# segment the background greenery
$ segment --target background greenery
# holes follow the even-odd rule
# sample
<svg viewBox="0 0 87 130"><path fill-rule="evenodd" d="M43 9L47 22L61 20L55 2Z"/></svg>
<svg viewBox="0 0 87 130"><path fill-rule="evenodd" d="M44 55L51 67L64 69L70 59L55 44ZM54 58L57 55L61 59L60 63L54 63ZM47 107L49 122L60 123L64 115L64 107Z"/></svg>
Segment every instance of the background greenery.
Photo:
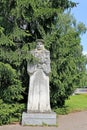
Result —
<svg viewBox="0 0 87 130"><path fill-rule="evenodd" d="M58 108L54 110L57 114L66 114L72 112L76 112L80 111L87 110L87 94L82 94L80 95L76 95L70 96L70 98L69 99L65 101L65 105L61 108Z"/></svg>
<svg viewBox="0 0 87 130"><path fill-rule="evenodd" d="M74 17L70 14L70 10L78 4L71 1L65 0L36 0L1 0L0 3L0 98L1 102L3 102L0 106L2 111L3 104L5 104L6 113L12 115L8 116L5 114L1 121L1 125L9 122L11 116L13 119L12 113L16 114L17 112L20 113L25 109L26 109L26 105L21 107L21 104L27 104L27 97L28 91L29 77L27 73L27 61L32 61L32 57L29 52L31 49L35 48L35 44L36 39L44 39L45 43L45 47L50 51L51 65L50 83L51 103L51 107L54 108L62 107L64 105L65 101L73 92L76 87L81 87L87 85L87 81L86 77L87 75L86 68L87 58L82 53L82 47L80 43L80 36L86 32L86 26L82 23L77 23ZM14 106L18 103L17 110ZM11 107L12 111L9 111L9 107ZM20 114L15 117L19 118ZM4 114L1 110L2 116Z"/></svg>

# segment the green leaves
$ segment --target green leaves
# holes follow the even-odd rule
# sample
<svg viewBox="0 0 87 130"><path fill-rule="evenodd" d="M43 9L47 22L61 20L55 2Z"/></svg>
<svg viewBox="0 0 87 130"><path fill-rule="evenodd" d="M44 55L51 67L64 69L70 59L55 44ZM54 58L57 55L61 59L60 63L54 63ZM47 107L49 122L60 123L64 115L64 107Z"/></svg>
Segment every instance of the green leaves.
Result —
<svg viewBox="0 0 87 130"><path fill-rule="evenodd" d="M21 93L22 93L24 89L23 90L22 85L19 79L19 77L16 72L16 70L12 68L9 64L5 64L1 62L0 63L0 98L1 98L6 102L11 102L9 103L16 101L18 101L22 99L22 97Z"/></svg>
<svg viewBox="0 0 87 130"><path fill-rule="evenodd" d="M7 124L11 123L15 121L15 122L18 121L16 122L20 121L21 117L21 113L23 110L25 106L23 105L25 104L17 104L19 103L14 104L10 104L4 103L0 98L0 117L1 117L0 121L0 125Z"/></svg>
<svg viewBox="0 0 87 130"><path fill-rule="evenodd" d="M14 33L10 34L9 38L13 40L13 41L20 42L22 41L23 43L23 38L26 36L30 36L29 32L27 33L28 32L21 29L16 26L15 26L13 30L13 32Z"/></svg>
<svg viewBox="0 0 87 130"><path fill-rule="evenodd" d="M51 33L51 38L49 37L48 36L50 45L49 48L49 49L51 53L51 60L52 58L51 64L51 68L52 68L50 84L51 88L51 103L53 107L59 107L63 105L64 105L65 99L67 99L69 95L71 95L76 87L82 86L82 82L84 82L82 77L85 75L85 67L87 66L84 66L85 59L83 56L82 51L82 47L80 44L80 37L81 31L79 35L77 28L78 24L76 23L74 27L73 20L73 16L72 18L70 14L65 14L63 15L59 14L59 18L57 20L57 26L52 29L56 31L53 33ZM85 27L84 28L85 30Z"/></svg>
<svg viewBox="0 0 87 130"><path fill-rule="evenodd" d="M65 100L73 91L76 86L81 86L84 81L84 77L85 71L85 58L82 54L82 47L80 44L80 35L86 31L86 27L82 23L78 24L77 23L75 19L71 14L70 16L70 12L64 13L63 13L65 9L68 9L73 7L76 6L76 3L66 0L1 0L0 3L0 62L0 78L1 82L0 87L0 95L3 100L7 103L7 102L12 103L20 102L21 101L24 95L24 102L26 102L27 92L28 94L29 81L27 71L27 61L32 62L36 62L37 60L30 54L30 50L34 49L36 45L35 44L36 39L43 38L45 42L45 47L50 51L51 65L50 83L51 95L51 103L52 107L56 107L61 106L64 104Z"/></svg>

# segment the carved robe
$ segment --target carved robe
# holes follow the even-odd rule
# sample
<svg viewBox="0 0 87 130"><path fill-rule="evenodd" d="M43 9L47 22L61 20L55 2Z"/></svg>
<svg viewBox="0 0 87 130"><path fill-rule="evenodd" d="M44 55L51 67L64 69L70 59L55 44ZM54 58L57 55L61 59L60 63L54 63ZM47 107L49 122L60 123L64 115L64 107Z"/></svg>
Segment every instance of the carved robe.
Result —
<svg viewBox="0 0 87 130"><path fill-rule="evenodd" d="M27 112L49 112L51 111L50 104L49 85L49 81L50 65L50 52L47 50L46 49L42 50L36 50L38 49L34 50L31 52L34 57L38 58L38 62L34 64L29 64L28 62L28 66L27 69L28 73L30 76L29 90L28 99Z"/></svg>

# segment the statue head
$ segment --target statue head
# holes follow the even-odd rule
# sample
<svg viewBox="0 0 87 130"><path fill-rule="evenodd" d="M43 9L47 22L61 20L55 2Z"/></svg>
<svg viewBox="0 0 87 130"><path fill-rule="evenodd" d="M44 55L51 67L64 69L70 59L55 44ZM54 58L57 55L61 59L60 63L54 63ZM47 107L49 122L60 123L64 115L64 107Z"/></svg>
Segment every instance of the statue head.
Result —
<svg viewBox="0 0 87 130"><path fill-rule="evenodd" d="M43 50L44 48L44 43L43 39L37 39L36 42L36 48L39 50Z"/></svg>

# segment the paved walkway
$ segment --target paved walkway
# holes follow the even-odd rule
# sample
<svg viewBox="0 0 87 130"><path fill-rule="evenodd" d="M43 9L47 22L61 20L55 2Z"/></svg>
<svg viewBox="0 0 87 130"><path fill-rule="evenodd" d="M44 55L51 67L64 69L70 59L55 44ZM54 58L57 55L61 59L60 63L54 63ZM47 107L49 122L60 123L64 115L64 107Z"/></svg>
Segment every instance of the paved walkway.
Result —
<svg viewBox="0 0 87 130"><path fill-rule="evenodd" d="M59 115L58 120L58 127L44 127L46 126L42 127L37 127L39 126L34 127L26 126L22 126L18 124L14 125L10 125L0 126L0 130L87 130L87 111L85 111L81 112L71 113L67 115Z"/></svg>

